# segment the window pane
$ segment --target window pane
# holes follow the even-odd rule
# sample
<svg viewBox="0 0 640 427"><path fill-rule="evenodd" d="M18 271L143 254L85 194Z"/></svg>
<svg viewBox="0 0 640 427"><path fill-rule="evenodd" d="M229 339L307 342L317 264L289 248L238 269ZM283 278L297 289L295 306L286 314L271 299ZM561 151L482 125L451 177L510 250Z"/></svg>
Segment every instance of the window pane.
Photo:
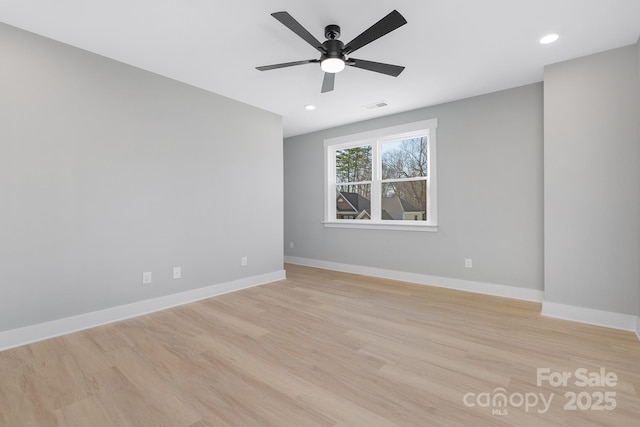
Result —
<svg viewBox="0 0 640 427"><path fill-rule="evenodd" d="M409 139L382 143L382 179L392 179L416 177L424 177L428 176L427 165L427 144L428 138L426 136Z"/></svg>
<svg viewBox="0 0 640 427"><path fill-rule="evenodd" d="M370 201L371 189L371 184L361 184L359 185L339 185L336 189L336 219L356 219L371 220L371 205Z"/></svg>
<svg viewBox="0 0 640 427"><path fill-rule="evenodd" d="M416 180L414 181L390 182L382 184L382 201L381 199L382 210L381 214L382 220L405 220L426 221L426 180Z"/></svg>
<svg viewBox="0 0 640 427"><path fill-rule="evenodd" d="M372 161L372 146L361 146L337 151L335 160L336 168L336 183L349 182L354 182L371 181Z"/></svg>

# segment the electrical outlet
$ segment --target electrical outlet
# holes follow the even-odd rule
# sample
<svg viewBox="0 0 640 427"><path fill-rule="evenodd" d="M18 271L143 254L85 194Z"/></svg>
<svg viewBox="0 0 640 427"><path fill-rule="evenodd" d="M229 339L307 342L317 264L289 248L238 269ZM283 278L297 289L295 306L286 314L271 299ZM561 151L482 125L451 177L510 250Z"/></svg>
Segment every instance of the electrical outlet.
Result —
<svg viewBox="0 0 640 427"><path fill-rule="evenodd" d="M289 245L290 248L294 248L294 242L290 242Z"/></svg>
<svg viewBox="0 0 640 427"><path fill-rule="evenodd" d="M466 260L465 258L465 268L472 268L472 259L467 258Z"/></svg>
<svg viewBox="0 0 640 427"><path fill-rule="evenodd" d="M143 275L142 283L144 284L148 284L152 283L152 272L144 272Z"/></svg>
<svg viewBox="0 0 640 427"><path fill-rule="evenodd" d="M180 279L181 277L181 267L174 267L173 270L173 279Z"/></svg>
<svg viewBox="0 0 640 427"><path fill-rule="evenodd" d="M242 257L241 260L241 264L242 266L246 266L248 265L248 261L247 257Z"/></svg>

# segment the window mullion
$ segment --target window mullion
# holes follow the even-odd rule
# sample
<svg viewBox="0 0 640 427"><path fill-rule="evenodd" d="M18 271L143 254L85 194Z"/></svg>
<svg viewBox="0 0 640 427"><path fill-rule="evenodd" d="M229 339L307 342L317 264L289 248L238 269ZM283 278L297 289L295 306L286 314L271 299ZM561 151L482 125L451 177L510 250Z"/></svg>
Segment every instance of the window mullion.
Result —
<svg viewBox="0 0 640 427"><path fill-rule="evenodd" d="M428 177L426 176L415 176L417 177L401 178L390 178L381 180L381 183L400 182L424 181L426 181Z"/></svg>
<svg viewBox="0 0 640 427"><path fill-rule="evenodd" d="M338 186L357 185L366 185L371 184L371 181L350 181L346 182L336 182L335 185Z"/></svg>
<svg viewBox="0 0 640 427"><path fill-rule="evenodd" d="M381 221L381 200L382 196L381 191L381 180L382 176L381 161L381 141L377 140L372 145L372 177L371 192L372 196L371 201L371 208L372 210L371 215L372 221Z"/></svg>

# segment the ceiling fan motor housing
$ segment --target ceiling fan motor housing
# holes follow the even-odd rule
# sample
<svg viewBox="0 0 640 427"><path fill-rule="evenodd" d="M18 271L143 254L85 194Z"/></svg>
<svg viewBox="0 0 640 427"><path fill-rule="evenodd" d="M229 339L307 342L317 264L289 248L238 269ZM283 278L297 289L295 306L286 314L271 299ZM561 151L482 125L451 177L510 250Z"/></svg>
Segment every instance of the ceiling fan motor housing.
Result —
<svg viewBox="0 0 640 427"><path fill-rule="evenodd" d="M345 44L339 40L335 39L329 39L322 43L322 44L326 51L326 53L323 53L321 60L329 58L338 58L344 60L344 55L342 54L342 50Z"/></svg>

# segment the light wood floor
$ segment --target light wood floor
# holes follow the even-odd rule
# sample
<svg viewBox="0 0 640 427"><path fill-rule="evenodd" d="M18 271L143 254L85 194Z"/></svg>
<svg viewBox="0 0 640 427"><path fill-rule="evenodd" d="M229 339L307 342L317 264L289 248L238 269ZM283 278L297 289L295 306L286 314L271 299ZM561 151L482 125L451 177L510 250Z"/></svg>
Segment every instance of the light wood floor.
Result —
<svg viewBox="0 0 640 427"><path fill-rule="evenodd" d="M498 298L288 265L286 280L10 350L0 353L0 426L292 426L296 427L327 426L640 426L640 344L635 334L541 317L539 304ZM536 368L572 372L584 367L590 374L603 368L617 375L616 387L577 387L573 375L566 386L536 385ZM564 410L565 404L571 403L564 393L575 393L582 407L597 403L599 393L614 393L615 410ZM511 401L511 406L477 406L502 391ZM534 406L533 394L552 400L546 413L542 403ZM521 398L530 399L531 408L520 406ZM611 395L597 406L612 406Z"/></svg>

